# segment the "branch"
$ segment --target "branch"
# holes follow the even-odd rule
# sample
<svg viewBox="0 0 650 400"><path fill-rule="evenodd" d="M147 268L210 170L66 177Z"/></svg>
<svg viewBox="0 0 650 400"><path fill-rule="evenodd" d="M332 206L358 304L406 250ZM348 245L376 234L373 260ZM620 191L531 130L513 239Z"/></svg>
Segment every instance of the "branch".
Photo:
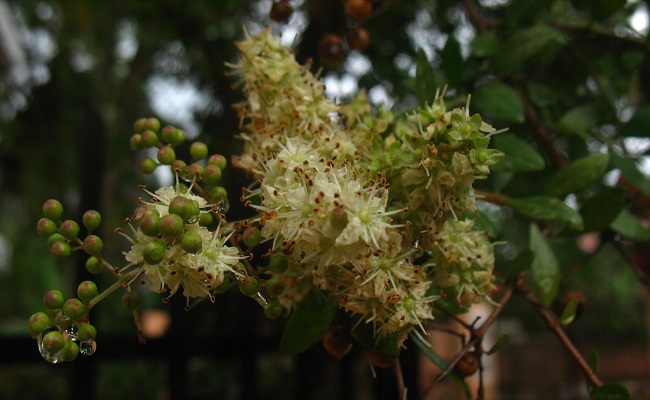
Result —
<svg viewBox="0 0 650 400"><path fill-rule="evenodd" d="M468 0L461 0L460 3L463 8L468 19L479 35L487 32L491 28L499 24L499 20L494 18L484 17L478 8L472 1Z"/></svg>

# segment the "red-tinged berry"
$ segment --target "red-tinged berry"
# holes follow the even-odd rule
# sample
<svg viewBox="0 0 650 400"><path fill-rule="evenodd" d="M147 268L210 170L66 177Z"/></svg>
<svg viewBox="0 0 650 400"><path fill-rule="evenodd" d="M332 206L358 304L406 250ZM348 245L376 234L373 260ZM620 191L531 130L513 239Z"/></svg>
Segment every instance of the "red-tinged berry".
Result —
<svg viewBox="0 0 650 400"><path fill-rule="evenodd" d="M176 160L171 164L170 169L172 173L174 175L178 174L182 176L186 175L187 165L184 160Z"/></svg>
<svg viewBox="0 0 650 400"><path fill-rule="evenodd" d="M158 135L152 130L145 130L141 135L141 143L144 148L150 148L155 147L158 143Z"/></svg>
<svg viewBox="0 0 650 400"><path fill-rule="evenodd" d="M346 0L344 7L344 12L347 17L356 22L360 22L366 19L372 12L372 4L371 0Z"/></svg>
<svg viewBox="0 0 650 400"><path fill-rule="evenodd" d="M136 292L132 290L130 290L125 293L121 298L121 304L126 308L131 311L135 310L139 307L140 303L140 295Z"/></svg>
<svg viewBox="0 0 650 400"><path fill-rule="evenodd" d="M65 345L65 340L61 332L57 331L51 331L44 336L42 340L42 346L48 353L53 354L59 352Z"/></svg>
<svg viewBox="0 0 650 400"><path fill-rule="evenodd" d="M361 51L365 50L370 43L370 36L367 30L361 27L357 27L348 31L346 34L346 38L349 48L354 50Z"/></svg>
<svg viewBox="0 0 650 400"><path fill-rule="evenodd" d="M71 298L66 301L63 305L62 309L64 314L70 319L74 321L83 319L87 315L88 311L86 307L82 302L82 301L76 298Z"/></svg>
<svg viewBox="0 0 650 400"><path fill-rule="evenodd" d="M204 213L200 215L199 221L199 225L204 227L208 227L214 223L214 217L212 213Z"/></svg>
<svg viewBox="0 0 650 400"><path fill-rule="evenodd" d="M45 306L48 310L56 310L61 309L64 303L64 297L61 291L57 290L50 290L44 294L43 302Z"/></svg>
<svg viewBox="0 0 650 400"><path fill-rule="evenodd" d="M145 118L141 118L137 120L136 120L134 124L134 131L137 133L141 133L146 129L146 125L147 119Z"/></svg>
<svg viewBox="0 0 650 400"><path fill-rule="evenodd" d="M31 337L35 339L46 329L52 325L51 321L49 317L46 313L42 312L36 312L30 317L29 322L29 328Z"/></svg>
<svg viewBox="0 0 650 400"><path fill-rule="evenodd" d="M196 253L200 251L202 247L202 239L200 234L196 231L192 230L187 230L181 237L180 244L181 248L187 252L192 254Z"/></svg>
<svg viewBox="0 0 650 400"><path fill-rule="evenodd" d="M91 256L86 261L85 266L87 271L93 274L98 274L103 270L103 266L97 257Z"/></svg>
<svg viewBox="0 0 650 400"><path fill-rule="evenodd" d="M335 69L340 66L345 57L345 54L343 48L343 41L341 36L334 34L326 34L320 39L318 47L318 51L320 58L321 64L327 68L331 69Z"/></svg>
<svg viewBox="0 0 650 400"><path fill-rule="evenodd" d="M59 231L66 239L70 240L77 239L80 229L79 225L75 221L71 220L65 220L60 226Z"/></svg>
<svg viewBox="0 0 650 400"><path fill-rule="evenodd" d="M98 236L94 235L88 235L83 242L83 249L89 254L96 257L100 255L103 249L103 242Z"/></svg>
<svg viewBox="0 0 650 400"><path fill-rule="evenodd" d="M54 199L50 199L43 203L42 209L44 216L50 219L55 220L59 219L63 213L63 206L58 200Z"/></svg>
<svg viewBox="0 0 650 400"><path fill-rule="evenodd" d="M87 303L93 299L98 295L98 290L96 284L92 281L87 280L82 282L78 285L77 292L77 296L85 303Z"/></svg>
<svg viewBox="0 0 650 400"><path fill-rule="evenodd" d="M198 161L203 159L207 157L208 153L208 148L206 144L202 142L198 141L191 143L190 150L190 154L192 158L194 161Z"/></svg>
<svg viewBox="0 0 650 400"><path fill-rule="evenodd" d="M177 146L184 142L186 136L185 132L177 128L170 125L166 125L162 130L161 133L163 140L170 144L170 145Z"/></svg>
<svg viewBox="0 0 650 400"><path fill-rule="evenodd" d="M257 277L250 275L248 275L238 283L239 288L242 294L247 296L251 296L255 294L260 291L260 283Z"/></svg>
<svg viewBox="0 0 650 400"><path fill-rule="evenodd" d="M160 232L160 217L155 213L147 213L141 218L139 227L140 231L146 235L146 236L153 237L157 236Z"/></svg>
<svg viewBox="0 0 650 400"><path fill-rule="evenodd" d="M459 361L454 367L454 371L459 375L463 377L467 377L473 375L479 368L479 360L475 352L466 352L463 356Z"/></svg>
<svg viewBox="0 0 650 400"><path fill-rule="evenodd" d="M54 243L53 243L51 247L50 246L50 251L53 256L57 258L64 258L69 256L71 252L71 248L67 241L58 241Z"/></svg>
<svg viewBox="0 0 650 400"><path fill-rule="evenodd" d="M170 146L164 146L159 149L157 154L157 158L160 163L164 165L171 165L176 159L176 157L174 149Z"/></svg>
<svg viewBox="0 0 650 400"><path fill-rule="evenodd" d="M179 216L184 220L182 221L187 221L192 215L192 200L186 197L182 196L176 196L171 200L169 204L168 209L169 214L174 214Z"/></svg>
<svg viewBox="0 0 650 400"><path fill-rule="evenodd" d="M380 368L389 368L395 365L396 357L382 352L376 349L372 348L368 348L367 351L368 356L373 366Z"/></svg>
<svg viewBox="0 0 650 400"><path fill-rule="evenodd" d="M179 237L182 233L184 226L184 221L179 215L175 214L170 214L163 216L160 220L160 232L165 236L170 238L174 238Z"/></svg>
<svg viewBox="0 0 650 400"><path fill-rule="evenodd" d="M193 164L188 165L186 170L186 174L189 175L187 179L191 179L196 178L197 180L202 178L204 168L201 164L197 163L191 163Z"/></svg>
<svg viewBox="0 0 650 400"><path fill-rule="evenodd" d="M323 338L323 346L327 352L339 360L349 353L353 346L353 339L348 328L343 325L332 325L327 330Z"/></svg>
<svg viewBox="0 0 650 400"><path fill-rule="evenodd" d="M164 258L166 252L166 248L163 244L156 242L150 242L144 247L143 252L143 258L146 263L152 265L156 265L160 263Z"/></svg>
<svg viewBox="0 0 650 400"><path fill-rule="evenodd" d="M78 356L80 351L78 344L69 337L66 341L64 348L60 350L59 355L63 361L67 362L71 362L75 360Z"/></svg>
<svg viewBox="0 0 650 400"><path fill-rule="evenodd" d="M271 8L269 15L270 19L277 22L286 23L288 22L294 10L287 0L281 0L274 2Z"/></svg>
<svg viewBox="0 0 650 400"><path fill-rule="evenodd" d="M284 310L283 306L281 305L277 299L272 299L269 303L264 306L264 312L267 318L274 320L277 319L283 314Z"/></svg>
<svg viewBox="0 0 650 400"><path fill-rule="evenodd" d="M150 130L154 132L158 132L160 130L161 124L159 120L155 118L148 118L145 123L144 127L146 130Z"/></svg>
<svg viewBox="0 0 650 400"><path fill-rule="evenodd" d="M146 175L153 173L158 166L159 165L156 161L149 157L142 158L144 159L139 160L137 165L138 171L142 173L143 174L148 174Z"/></svg>
<svg viewBox="0 0 650 400"><path fill-rule="evenodd" d="M247 227L242 234L242 239L244 243L249 247L251 247L259 245L261 240L261 231L256 227Z"/></svg>
<svg viewBox="0 0 650 400"><path fill-rule="evenodd" d="M212 184L217 182L221 179L222 173L221 169L218 166L214 165L208 165L204 168L203 175L203 181L208 184Z"/></svg>
<svg viewBox="0 0 650 400"><path fill-rule="evenodd" d="M142 135L138 133L139 134L134 134L130 137L130 141L129 141L131 149L135 151L136 151L140 150L144 148L142 141Z"/></svg>
<svg viewBox="0 0 650 400"><path fill-rule="evenodd" d="M287 270L288 266L288 260L286 256L279 254L277 254L272 256L270 261L268 267L272 272L279 273L283 273Z"/></svg>
<svg viewBox="0 0 650 400"><path fill-rule="evenodd" d="M82 220L83 224L90 233L99 227L101 223L101 215L98 211L94 210L87 210L83 215Z"/></svg>
<svg viewBox="0 0 650 400"><path fill-rule="evenodd" d="M54 233L48 237L47 244L49 249L51 249L52 245L59 242L66 242L66 238L62 235L59 233Z"/></svg>
<svg viewBox="0 0 650 400"><path fill-rule="evenodd" d="M213 154L208 158L207 165L213 165L218 166L220 170L224 170L225 169L227 165L227 161L225 157L223 155L219 154Z"/></svg>
<svg viewBox="0 0 650 400"><path fill-rule="evenodd" d="M49 218L43 217L38 221L37 226L37 233L42 236L49 236L57 232L57 226L55 222Z"/></svg>
<svg viewBox="0 0 650 400"><path fill-rule="evenodd" d="M284 291L285 287L284 282L281 277L275 276L265 281L265 293L270 297L276 297L280 295Z"/></svg>
<svg viewBox="0 0 650 400"><path fill-rule="evenodd" d="M78 341L96 340L97 335L97 331L95 327L91 324L83 323L78 326L77 337Z"/></svg>

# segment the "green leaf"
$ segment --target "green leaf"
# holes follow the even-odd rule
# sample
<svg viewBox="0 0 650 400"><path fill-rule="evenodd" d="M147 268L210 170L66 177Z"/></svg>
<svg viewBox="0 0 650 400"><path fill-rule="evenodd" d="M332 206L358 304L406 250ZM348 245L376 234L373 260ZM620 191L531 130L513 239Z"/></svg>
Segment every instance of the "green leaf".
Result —
<svg viewBox="0 0 650 400"><path fill-rule="evenodd" d="M289 354L297 354L305 351L317 342L321 340L328 327L329 327L337 311L337 303L335 298L328 296L319 290L311 290L298 304L294 312L289 319L285 328L280 343L280 351Z"/></svg>
<svg viewBox="0 0 650 400"><path fill-rule="evenodd" d="M484 117L498 119L504 122L515 123L523 123L525 119L523 105L517 92L508 85L493 81L477 88L472 95L471 103L482 113Z"/></svg>
<svg viewBox="0 0 650 400"><path fill-rule="evenodd" d="M604 187L597 193L586 201L584 203L580 209L580 213L584 222L584 232L599 231L609 226L614 221L626 204L627 191L619 187Z"/></svg>
<svg viewBox="0 0 650 400"><path fill-rule="evenodd" d="M536 256L531 265L529 277L530 277L533 291L544 306L548 307L553 301L558 291L560 278L560 268L554 253L546 238L542 234L536 224L530 223L530 248Z"/></svg>
<svg viewBox="0 0 650 400"><path fill-rule="evenodd" d="M418 102L421 107L431 102L435 99L435 94L439 87L436 81L436 77L435 72L423 49L419 49L416 58L416 87Z"/></svg>
<svg viewBox="0 0 650 400"><path fill-rule="evenodd" d="M650 105L645 105L637 109L635 113L629 121L622 125L618 132L620 136L633 137L650 137Z"/></svg>
<svg viewBox="0 0 650 400"><path fill-rule="evenodd" d="M572 109L562 116L558 122L559 127L564 133L576 135L586 140L591 136L589 131L597 124L600 114L598 108L593 104L589 104L587 105L579 106Z"/></svg>
<svg viewBox="0 0 650 400"><path fill-rule="evenodd" d="M574 193L586 188L600 179L606 171L609 161L609 155L605 153L600 153L583 157L574 161L564 168L558 171L548 183L544 190L544 194L555 197L563 197L570 193Z"/></svg>
<svg viewBox="0 0 650 400"><path fill-rule="evenodd" d="M583 229L583 221L579 213L560 200L555 198L543 196L533 196L519 199L511 198L506 203L517 212L532 219L541 220L554 220L565 224L575 230L579 231Z"/></svg>
<svg viewBox="0 0 650 400"><path fill-rule="evenodd" d="M650 232L639 219L627 210L623 209L612 223L611 228L616 232L626 237L626 238L638 241L650 240Z"/></svg>
<svg viewBox="0 0 650 400"><path fill-rule="evenodd" d="M513 260L500 263L498 265L499 276L506 278L514 277L531 266L534 258L534 253L528 249L523 249Z"/></svg>
<svg viewBox="0 0 650 400"><path fill-rule="evenodd" d="M470 44L472 56L477 57L488 57L496 53L500 45L499 40L495 31L490 31L486 33L475 37Z"/></svg>
<svg viewBox="0 0 650 400"><path fill-rule="evenodd" d="M400 349L397 344L397 334L395 333L376 337L373 325L366 323L360 323L351 331L351 335L358 341L365 346L374 348L382 353L397 357L400 353Z"/></svg>
<svg viewBox="0 0 650 400"><path fill-rule="evenodd" d="M474 230L484 231L488 232L491 236L496 237L498 234L499 228L490 218L487 213L480 210L473 211L475 212L466 211L465 216L469 219L474 220Z"/></svg>
<svg viewBox="0 0 650 400"><path fill-rule="evenodd" d="M578 304L578 299L574 298L569 301L564 308L560 317L561 324L566 326L572 323L575 318Z"/></svg>
<svg viewBox="0 0 650 400"><path fill-rule="evenodd" d="M500 335L493 346L486 352L487 355L491 355L497 352L498 351L507 344L508 344L511 338L511 334L509 332L505 332Z"/></svg>
<svg viewBox="0 0 650 400"><path fill-rule="evenodd" d="M634 186L645 194L650 195L650 181L639 169L635 160L628 158L624 158L613 152L611 154L612 166L620 170L621 174L631 182Z"/></svg>
<svg viewBox="0 0 650 400"><path fill-rule="evenodd" d="M594 373L598 373L599 363L599 355L598 351L594 350L589 353L589 354L587 358L587 362L589 366Z"/></svg>
<svg viewBox="0 0 650 400"><path fill-rule="evenodd" d="M538 24L529 28L521 29L515 32L501 47L492 60L492 66L494 70L504 73L510 73L514 71L518 65L526 61L537 54L543 51L548 46L552 45L563 44L566 39L562 33L548 25L542 24Z"/></svg>
<svg viewBox="0 0 650 400"><path fill-rule="evenodd" d="M509 171L520 172L530 172L544 170L545 163L543 158L534 148L524 141L511 134L497 134L492 139L493 147L498 150L502 151L505 155L497 164L491 166L491 170L501 172Z"/></svg>
<svg viewBox="0 0 650 400"><path fill-rule="evenodd" d="M442 59L440 67L447 77L448 83L451 87L459 88L462 83L462 77L464 61L462 56L459 42L452 36L449 36L441 53Z"/></svg>
<svg viewBox="0 0 650 400"><path fill-rule="evenodd" d="M630 393L626 387L618 383L607 383L592 390L590 396L592 400L627 400L631 399Z"/></svg>

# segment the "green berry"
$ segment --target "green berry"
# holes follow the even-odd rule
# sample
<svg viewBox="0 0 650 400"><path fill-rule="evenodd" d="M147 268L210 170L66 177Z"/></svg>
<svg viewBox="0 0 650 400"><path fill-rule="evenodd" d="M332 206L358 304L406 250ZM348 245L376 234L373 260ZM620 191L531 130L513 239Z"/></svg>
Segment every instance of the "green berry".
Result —
<svg viewBox="0 0 650 400"><path fill-rule="evenodd" d="M185 132L177 128L170 125L166 125L161 131L162 139L171 145L177 146L183 143L186 137Z"/></svg>
<svg viewBox="0 0 650 400"><path fill-rule="evenodd" d="M63 305L63 312L69 319L74 320L79 320L83 318L87 315L88 310L81 300L75 298L71 298L66 301Z"/></svg>
<svg viewBox="0 0 650 400"><path fill-rule="evenodd" d="M91 324L83 323L78 326L77 339L80 341L95 340L97 336L97 332L96 328L92 325Z"/></svg>
<svg viewBox="0 0 650 400"><path fill-rule="evenodd" d="M250 247L256 246L260 244L261 238L261 231L256 227L247 227L242 234L242 239L245 244Z"/></svg>
<svg viewBox="0 0 650 400"><path fill-rule="evenodd" d="M179 174L182 176L184 176L186 172L187 166L187 164L182 160L176 160L171 164L170 169L173 175Z"/></svg>
<svg viewBox="0 0 650 400"><path fill-rule="evenodd" d="M200 234L196 231L192 230L189 230L183 234L181 238L180 243L181 248L187 252L192 254L196 253L200 251L202 247L202 239Z"/></svg>
<svg viewBox="0 0 650 400"><path fill-rule="evenodd" d="M150 148L155 147L158 143L158 137L156 133L152 130L145 130L141 135L141 142L143 147L146 148Z"/></svg>
<svg viewBox="0 0 650 400"><path fill-rule="evenodd" d="M272 256L271 260L270 260L268 268L273 272L278 273L283 273L287 270L288 266L288 261L287 259L284 255L278 254Z"/></svg>
<svg viewBox="0 0 650 400"><path fill-rule="evenodd" d="M54 199L48 199L43 205L42 209L44 216L53 220L56 220L60 218L63 212L63 206L58 200Z"/></svg>
<svg viewBox="0 0 650 400"><path fill-rule="evenodd" d="M60 226L59 230L61 234L69 240L73 240L73 239L77 238L80 228L76 222L72 220L65 220Z"/></svg>
<svg viewBox="0 0 650 400"><path fill-rule="evenodd" d="M171 139L172 139L170 143L173 145L177 146L182 144L185 141L186 137L186 132L180 129L176 129Z"/></svg>
<svg viewBox="0 0 650 400"><path fill-rule="evenodd" d="M149 174L153 173L158 166L158 163L150 157L147 157L140 160L139 161L137 165L138 171L139 171L144 174ZM159 159L160 161L160 156Z"/></svg>
<svg viewBox="0 0 650 400"><path fill-rule="evenodd" d="M57 258L64 258L69 256L71 252L71 250L70 246L67 242L63 241L60 241L53 243L51 247L50 246L50 251L53 256Z"/></svg>
<svg viewBox="0 0 650 400"><path fill-rule="evenodd" d="M160 220L160 231L164 236L172 238L179 237L182 233L184 226L183 219L179 215L175 214L169 214L164 216Z"/></svg>
<svg viewBox="0 0 650 400"><path fill-rule="evenodd" d="M225 157L223 155L219 154L214 154L209 157L209 158L207 162L208 165L213 165L218 166L220 170L224 170L225 169L227 165L227 161Z"/></svg>
<svg viewBox="0 0 650 400"><path fill-rule="evenodd" d="M55 233L51 235L50 235L47 241L48 248L50 248L51 250L52 245L53 245L58 242L66 242L66 238L62 235L59 233Z"/></svg>
<svg viewBox="0 0 650 400"><path fill-rule="evenodd" d="M96 284L92 281L87 280L82 282L78 285L77 292L77 296L85 303L87 303L93 299L98 295L98 290Z"/></svg>
<svg viewBox="0 0 650 400"><path fill-rule="evenodd" d="M203 179L205 183L210 184L215 183L221 179L222 173L221 169L218 166L214 165L209 165L204 168L203 175Z"/></svg>
<svg viewBox="0 0 650 400"><path fill-rule="evenodd" d="M103 248L103 242L98 236L94 235L88 235L83 242L83 249L89 254L95 256L99 256Z"/></svg>
<svg viewBox="0 0 650 400"><path fill-rule="evenodd" d="M154 132L158 132L160 129L161 125L159 120L155 118L148 118L145 123L144 126L145 130L150 130Z"/></svg>
<svg viewBox="0 0 650 400"><path fill-rule="evenodd" d="M101 223L101 215L98 211L94 210L87 210L83 215L82 220L83 224L89 232L93 231L99 227Z"/></svg>
<svg viewBox="0 0 650 400"><path fill-rule="evenodd" d="M204 213L200 215L199 221L199 225L204 227L208 227L214 223L214 217L212 213Z"/></svg>
<svg viewBox="0 0 650 400"><path fill-rule="evenodd" d="M265 283L265 291L268 296L273 297L277 297L283 292L285 287L284 282L281 277L275 276L268 279Z"/></svg>
<svg viewBox="0 0 650 400"><path fill-rule="evenodd" d="M238 283L239 288L242 294L247 296L251 296L260 291L260 283L257 277L250 275L248 275Z"/></svg>
<svg viewBox="0 0 650 400"><path fill-rule="evenodd" d="M29 328L31 337L35 339L47 328L51 325L51 321L47 314L43 312L37 312L32 315L29 320Z"/></svg>
<svg viewBox="0 0 650 400"><path fill-rule="evenodd" d="M121 298L121 302L123 306L129 310L133 310L137 309L140 303L140 297L138 293L134 291L130 290L132 291L127 291Z"/></svg>
<svg viewBox="0 0 650 400"><path fill-rule="evenodd" d="M264 312L267 318L272 319L278 319L282 314L284 310L283 306L276 300L278 299L274 299L264 306Z"/></svg>
<svg viewBox="0 0 650 400"><path fill-rule="evenodd" d="M190 149L190 154L192 158L194 161L198 161L208 156L208 148L206 144L198 141L191 144Z"/></svg>
<svg viewBox="0 0 650 400"><path fill-rule="evenodd" d="M79 353L79 348L78 344L74 342L70 337L66 342L64 347L59 353L59 354L63 361L68 362L72 362L78 357Z"/></svg>
<svg viewBox="0 0 650 400"><path fill-rule="evenodd" d="M89 272L93 274L98 274L103 270L103 266L100 262L98 258L91 256L86 261L85 266L88 272Z"/></svg>
<svg viewBox="0 0 650 400"><path fill-rule="evenodd" d="M166 250L165 246L163 244L156 242L152 242L147 244L143 250L143 258L145 262L151 265L155 265L160 263L164 258Z"/></svg>
<svg viewBox="0 0 650 400"><path fill-rule="evenodd" d="M38 221L37 226L37 233L42 236L49 236L57 232L57 228L56 223L52 220L48 218L43 217Z"/></svg>
<svg viewBox="0 0 650 400"><path fill-rule="evenodd" d="M152 237L157 236L160 232L160 218L157 212L155 213L147 213L141 218L139 227L142 232L146 235Z"/></svg>
<svg viewBox="0 0 650 400"><path fill-rule="evenodd" d="M140 150L144 148L142 141L142 137L140 133L136 134L133 134L130 139L130 146L132 150L136 151Z"/></svg>
<svg viewBox="0 0 650 400"><path fill-rule="evenodd" d="M160 163L164 165L171 165L176 159L176 157L174 149L170 146L164 146L159 149L157 154L157 158Z"/></svg>
<svg viewBox="0 0 650 400"><path fill-rule="evenodd" d="M209 191L209 197L211 201L216 202L227 200L228 196L227 191L224 186L216 186L218 187L211 188Z"/></svg>
<svg viewBox="0 0 650 400"><path fill-rule="evenodd" d="M231 282L231 278L230 274L224 274L223 280L221 284L220 284L215 288L214 289L215 293L220 294L225 293L230 287Z"/></svg>
<svg viewBox="0 0 650 400"><path fill-rule="evenodd" d="M187 174L189 174L189 179L192 179L196 177L197 180L202 178L203 172L204 172L204 168L201 164L197 163L193 163L187 166Z"/></svg>
<svg viewBox="0 0 650 400"><path fill-rule="evenodd" d="M65 345L65 340L61 332L57 331L51 331L46 334L43 338L42 343L43 348L48 352L52 354L59 352Z"/></svg>
<svg viewBox="0 0 650 400"><path fill-rule="evenodd" d="M43 300L45 307L49 310L54 310L61 309L64 303L64 298L62 292L58 290L50 290L44 294Z"/></svg>
<svg viewBox="0 0 650 400"><path fill-rule="evenodd" d="M139 118L134 124L134 129L136 133L141 133L146 129L145 127L147 120L146 118Z"/></svg>

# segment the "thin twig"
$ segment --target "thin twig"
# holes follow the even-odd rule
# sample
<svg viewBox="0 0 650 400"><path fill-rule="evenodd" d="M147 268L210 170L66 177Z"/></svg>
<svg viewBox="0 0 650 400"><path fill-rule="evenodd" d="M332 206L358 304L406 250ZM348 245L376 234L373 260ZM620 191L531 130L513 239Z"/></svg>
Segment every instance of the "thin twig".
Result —
<svg viewBox="0 0 650 400"><path fill-rule="evenodd" d="M395 377L397 387L398 391L398 399L402 400L406 400L407 390L405 386L399 357L397 357L394 362L393 369Z"/></svg>

